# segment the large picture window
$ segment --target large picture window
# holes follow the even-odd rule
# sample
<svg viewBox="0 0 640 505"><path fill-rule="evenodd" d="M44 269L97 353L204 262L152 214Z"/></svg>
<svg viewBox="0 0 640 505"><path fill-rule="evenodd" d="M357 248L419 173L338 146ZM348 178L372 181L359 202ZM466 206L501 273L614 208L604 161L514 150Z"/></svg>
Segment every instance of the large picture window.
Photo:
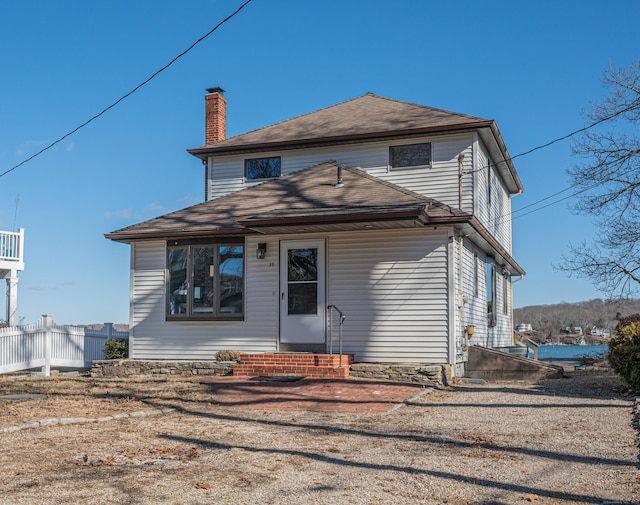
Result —
<svg viewBox="0 0 640 505"><path fill-rule="evenodd" d="M389 164L392 169L410 168L417 167L427 167L431 166L431 143L419 143L415 144L394 146L390 146L389 151Z"/></svg>
<svg viewBox="0 0 640 505"><path fill-rule="evenodd" d="M167 319L241 319L243 315L244 267L244 243L173 243L167 247Z"/></svg>
<svg viewBox="0 0 640 505"><path fill-rule="evenodd" d="M265 158L245 159L245 179L248 180L275 178L280 177L281 173L281 157L269 157Z"/></svg>

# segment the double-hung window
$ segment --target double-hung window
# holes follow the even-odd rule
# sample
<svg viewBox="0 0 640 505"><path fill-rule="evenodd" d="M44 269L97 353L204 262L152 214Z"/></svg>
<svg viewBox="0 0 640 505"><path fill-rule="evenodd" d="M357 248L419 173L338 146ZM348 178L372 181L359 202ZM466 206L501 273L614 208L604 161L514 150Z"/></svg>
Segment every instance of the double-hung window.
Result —
<svg viewBox="0 0 640 505"><path fill-rule="evenodd" d="M492 261L488 260L486 264L486 289L487 311L487 322L488 326L496 326L496 272L495 265Z"/></svg>
<svg viewBox="0 0 640 505"><path fill-rule="evenodd" d="M244 314L244 241L198 241L189 243L171 242L167 248L167 296L166 311L167 319L173 320L192 319L242 319Z"/></svg>
<svg viewBox="0 0 640 505"><path fill-rule="evenodd" d="M421 143L403 145L389 146L389 165L391 169L397 169L425 167L430 167L432 162L431 157L431 142Z"/></svg>

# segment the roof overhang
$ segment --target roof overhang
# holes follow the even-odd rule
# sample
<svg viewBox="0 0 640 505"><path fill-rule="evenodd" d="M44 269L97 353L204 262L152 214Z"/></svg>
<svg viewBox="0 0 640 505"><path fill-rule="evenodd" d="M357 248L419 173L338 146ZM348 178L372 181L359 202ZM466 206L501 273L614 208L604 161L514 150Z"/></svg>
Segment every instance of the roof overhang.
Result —
<svg viewBox="0 0 640 505"><path fill-rule="evenodd" d="M191 154L202 159L212 156L217 156L269 150L284 150L354 143L372 140L383 140L439 133L448 134L464 132L490 126L494 122L489 120L449 125L441 125L430 127L395 130L390 130L335 136L290 139L279 141L256 143L237 143L224 141L186 150Z"/></svg>
<svg viewBox="0 0 640 505"><path fill-rule="evenodd" d="M136 232L120 231L104 234L105 238L115 241L125 243L129 243L135 241L168 240L188 239L203 238L215 236L238 236L249 235L257 233L249 229L241 227L212 227L206 228L174 230L145 232Z"/></svg>
<svg viewBox="0 0 640 505"><path fill-rule="evenodd" d="M482 251L491 256L496 260L511 277L515 275L522 276L526 274L525 270L515 261L511 255L493 236L479 220L474 215L468 214L464 216L460 216L437 218L433 218L429 220L428 224L451 224L458 230L463 237L468 238L479 247Z"/></svg>
<svg viewBox="0 0 640 505"><path fill-rule="evenodd" d="M209 228L170 230L147 232L122 231L106 234L106 238L120 242L128 243L136 241L192 239L221 236L243 236L259 234L266 235L347 231L358 231L409 228L421 228L425 226L451 226L463 236L468 238L487 254L493 257L509 275L524 275L525 271L474 215L462 213L448 216L429 216L428 205L399 210L383 210L376 212L351 212L316 214L296 214L260 217L238 220L236 226L230 227L213 226Z"/></svg>

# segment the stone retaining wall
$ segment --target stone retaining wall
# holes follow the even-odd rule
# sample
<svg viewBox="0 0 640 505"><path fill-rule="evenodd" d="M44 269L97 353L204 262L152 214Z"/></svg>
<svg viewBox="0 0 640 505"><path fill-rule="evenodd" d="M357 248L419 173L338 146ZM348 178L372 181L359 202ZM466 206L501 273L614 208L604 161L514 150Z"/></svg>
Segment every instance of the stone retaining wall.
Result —
<svg viewBox="0 0 640 505"><path fill-rule="evenodd" d="M232 375L235 362L199 361L179 361L116 359L95 361L90 372L92 377L164 376L162 375L177 376L214 375L222 376ZM349 377L394 381L395 382L414 383L437 386L451 384L451 369L449 365L429 365L418 363L405 363L401 364L387 363L356 363L351 365Z"/></svg>
<svg viewBox="0 0 640 505"><path fill-rule="evenodd" d="M165 375L174 376L217 375L221 376L232 374L234 362L200 361L183 361L145 360L117 359L115 360L108 360L94 361L90 372L92 377L107 377L144 376L161 376Z"/></svg>
<svg viewBox="0 0 640 505"><path fill-rule="evenodd" d="M451 366L445 364L441 365L430 365L419 363L403 363L399 364L391 363L356 363L351 366L350 377L354 377L383 380L388 380L396 382L416 383L434 386L452 384Z"/></svg>

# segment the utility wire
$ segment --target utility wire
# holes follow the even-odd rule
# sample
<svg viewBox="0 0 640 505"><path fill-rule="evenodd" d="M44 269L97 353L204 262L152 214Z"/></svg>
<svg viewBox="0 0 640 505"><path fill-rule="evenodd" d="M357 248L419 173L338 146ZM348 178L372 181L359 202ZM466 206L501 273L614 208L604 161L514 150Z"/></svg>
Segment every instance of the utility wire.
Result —
<svg viewBox="0 0 640 505"><path fill-rule="evenodd" d="M252 0L246 0L239 8L220 22L208 32L193 43L186 49L176 56L164 66L155 72L145 80L136 86L130 91L119 98L114 102L92 117L72 130L40 150L36 153L14 166L2 173L0 173L0 177L7 175L50 149L67 138L71 136L97 119L113 108L147 84L157 76L164 71L189 52L197 45L203 41L211 35L240 12L243 8L249 4Z"/></svg>
<svg viewBox="0 0 640 505"><path fill-rule="evenodd" d="M604 122L608 121L633 110L640 108L640 98L627 107L602 118L584 127L540 145L532 148L526 151L497 162L492 165L496 166L500 163L504 163L532 153L538 150L542 149L586 131ZM464 175L472 174L487 169L491 164L490 162L489 165L481 167L475 170L464 172Z"/></svg>
<svg viewBox="0 0 640 505"><path fill-rule="evenodd" d="M510 216L504 215L493 218L493 225L498 226L511 219L512 221L551 206L600 186L599 182L575 192L569 195L532 210L523 214L515 215L525 209L532 207L572 189L576 188L581 183L577 182L565 188L560 190L555 193L540 199L512 212ZM493 164L495 166L500 163L530 154L536 151L550 146L556 143L588 130L604 122L608 121L633 110L640 108L640 98L622 110L616 111L584 127L570 133L511 157ZM489 168L492 164L487 165L478 169L465 172L465 175L475 173Z"/></svg>

